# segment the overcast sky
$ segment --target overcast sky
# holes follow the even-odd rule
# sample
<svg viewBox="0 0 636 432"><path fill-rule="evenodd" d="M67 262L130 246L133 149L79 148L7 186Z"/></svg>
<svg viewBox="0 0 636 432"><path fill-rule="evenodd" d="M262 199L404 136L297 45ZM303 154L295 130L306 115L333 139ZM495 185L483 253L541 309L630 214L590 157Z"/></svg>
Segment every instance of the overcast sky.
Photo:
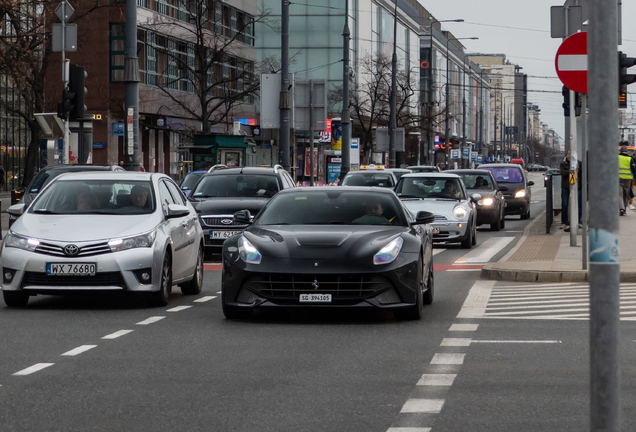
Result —
<svg viewBox="0 0 636 432"><path fill-rule="evenodd" d="M562 85L556 74L554 63L556 52L562 40L550 38L550 7L564 4L565 0L537 0L522 2L518 0L418 0L437 20L465 19L464 23L441 23L442 29L451 31L455 37L478 37L478 40L462 40L467 53L477 52L484 53L503 53L509 61L522 67L522 72L528 75L528 101L538 105L541 110L541 121L546 124L564 138L564 122L561 91ZM623 22L629 25L623 26L623 44L618 48L632 57L636 57L636 26L629 26L630 17L636 17L636 0L623 0L622 10ZM630 95L627 102L631 105L636 103L634 95ZM636 93L636 83L629 87L629 93ZM636 66L629 71L636 75ZM632 110L628 109L630 116Z"/></svg>

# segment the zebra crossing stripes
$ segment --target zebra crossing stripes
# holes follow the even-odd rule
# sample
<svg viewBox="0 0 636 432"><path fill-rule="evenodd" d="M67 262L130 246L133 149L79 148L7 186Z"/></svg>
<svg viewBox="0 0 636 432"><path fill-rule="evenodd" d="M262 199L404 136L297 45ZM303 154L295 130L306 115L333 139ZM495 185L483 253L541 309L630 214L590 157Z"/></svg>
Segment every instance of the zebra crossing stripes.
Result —
<svg viewBox="0 0 636 432"><path fill-rule="evenodd" d="M463 318L525 319L546 320L589 320L589 285L580 283L553 283L547 284L494 285L486 287L476 284L472 289L458 317ZM620 319L624 321L636 321L636 283L625 283L620 285Z"/></svg>

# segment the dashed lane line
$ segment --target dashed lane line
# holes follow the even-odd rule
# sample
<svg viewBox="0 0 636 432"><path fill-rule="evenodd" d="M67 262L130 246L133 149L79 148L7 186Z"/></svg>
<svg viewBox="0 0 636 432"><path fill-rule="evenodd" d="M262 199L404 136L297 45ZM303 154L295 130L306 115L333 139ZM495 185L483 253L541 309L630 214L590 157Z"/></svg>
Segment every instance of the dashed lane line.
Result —
<svg viewBox="0 0 636 432"><path fill-rule="evenodd" d="M132 330L119 330L119 331L112 333L101 338L104 339L115 339L119 337L123 336L132 332L134 331Z"/></svg>
<svg viewBox="0 0 636 432"><path fill-rule="evenodd" d="M83 345L62 354L60 355L65 356L75 356L85 352L98 346L96 345Z"/></svg>
<svg viewBox="0 0 636 432"><path fill-rule="evenodd" d="M435 353L431 362L431 364L446 365L459 365L463 364L465 355L464 353Z"/></svg>
<svg viewBox="0 0 636 432"><path fill-rule="evenodd" d="M450 328L449 327L449 331L456 331L463 332L468 331L473 332L478 330L479 324L452 324Z"/></svg>
<svg viewBox="0 0 636 432"><path fill-rule="evenodd" d="M154 316L147 318L147 319L140 322L136 323L136 325L147 325L155 323L167 317L163 316Z"/></svg>
<svg viewBox="0 0 636 432"><path fill-rule="evenodd" d="M387 430L387 432L431 432L431 428L410 427L392 427Z"/></svg>
<svg viewBox="0 0 636 432"><path fill-rule="evenodd" d="M402 413L428 413L435 414L440 413L446 400L442 399L408 399L400 411Z"/></svg>
<svg viewBox="0 0 636 432"><path fill-rule="evenodd" d="M184 305L182 306L178 306L167 310L167 312L177 312L191 308L193 307L189 305Z"/></svg>
<svg viewBox="0 0 636 432"><path fill-rule="evenodd" d="M423 374L417 384L419 386L452 386L457 374Z"/></svg>
<svg viewBox="0 0 636 432"><path fill-rule="evenodd" d="M206 296L199 298L193 301L195 302L199 302L200 303L209 301L213 299L217 298L217 296Z"/></svg>
<svg viewBox="0 0 636 432"><path fill-rule="evenodd" d="M22 376L29 375L51 366L55 364L53 363L38 363L36 364L13 374L15 376Z"/></svg>

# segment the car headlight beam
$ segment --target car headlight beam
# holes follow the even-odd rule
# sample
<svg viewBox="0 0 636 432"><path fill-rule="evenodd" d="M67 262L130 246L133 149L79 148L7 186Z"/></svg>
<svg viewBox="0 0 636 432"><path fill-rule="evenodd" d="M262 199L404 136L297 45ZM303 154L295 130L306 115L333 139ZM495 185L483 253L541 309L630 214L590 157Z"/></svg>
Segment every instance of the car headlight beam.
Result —
<svg viewBox="0 0 636 432"><path fill-rule="evenodd" d="M484 206L490 206L494 204L494 199L490 197L488 197L478 201L478 204Z"/></svg>
<svg viewBox="0 0 636 432"><path fill-rule="evenodd" d="M156 237L156 230L153 230L152 232L139 235L122 238L117 238L109 240L108 245L112 252L116 252L126 250L137 248L146 247L152 247L153 244Z"/></svg>
<svg viewBox="0 0 636 432"><path fill-rule="evenodd" d="M520 190L515 193L515 198L522 198L526 196L526 191L524 190Z"/></svg>
<svg viewBox="0 0 636 432"><path fill-rule="evenodd" d="M455 218L459 219L463 219L466 218L467 214L467 212L465 208L461 206L456 206L453 212Z"/></svg>
<svg viewBox="0 0 636 432"><path fill-rule="evenodd" d="M239 236L238 243L239 255L246 263L253 264L260 264L262 257L260 253L256 248L248 239L243 236Z"/></svg>
<svg viewBox="0 0 636 432"><path fill-rule="evenodd" d="M374 265L388 264L396 259L400 251L403 244L403 240L402 237L398 237L391 241L378 252L374 255L373 260Z"/></svg>
<svg viewBox="0 0 636 432"><path fill-rule="evenodd" d="M12 247L29 251L34 251L40 244L39 240L32 238L25 237L11 233L9 233L4 237L3 244L7 247Z"/></svg>

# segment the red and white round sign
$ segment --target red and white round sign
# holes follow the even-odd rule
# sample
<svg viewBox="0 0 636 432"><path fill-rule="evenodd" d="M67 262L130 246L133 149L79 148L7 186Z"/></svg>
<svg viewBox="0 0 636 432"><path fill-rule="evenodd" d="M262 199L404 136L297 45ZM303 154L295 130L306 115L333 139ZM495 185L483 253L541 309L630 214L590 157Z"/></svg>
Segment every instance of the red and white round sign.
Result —
<svg viewBox="0 0 636 432"><path fill-rule="evenodd" d="M558 76L565 86L571 90L580 93L588 93L587 50L587 32L580 32L572 35L564 40L557 51L555 62L556 70Z"/></svg>

